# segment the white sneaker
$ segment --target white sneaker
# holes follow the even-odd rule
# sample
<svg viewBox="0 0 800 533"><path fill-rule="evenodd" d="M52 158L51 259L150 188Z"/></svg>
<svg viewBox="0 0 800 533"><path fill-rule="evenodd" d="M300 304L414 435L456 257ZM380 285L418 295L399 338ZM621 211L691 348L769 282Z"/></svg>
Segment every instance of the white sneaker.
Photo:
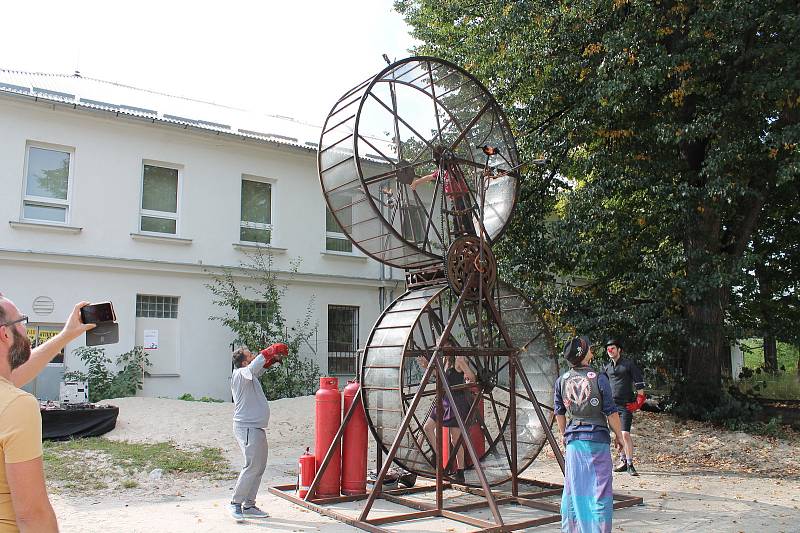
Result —
<svg viewBox="0 0 800 533"><path fill-rule="evenodd" d="M247 518L268 518L269 514L263 511L259 508L254 505L250 507L242 507L242 514Z"/></svg>
<svg viewBox="0 0 800 533"><path fill-rule="evenodd" d="M238 503L231 503L229 506L229 510L232 517L238 522L243 521L245 517L243 513L242 505Z"/></svg>

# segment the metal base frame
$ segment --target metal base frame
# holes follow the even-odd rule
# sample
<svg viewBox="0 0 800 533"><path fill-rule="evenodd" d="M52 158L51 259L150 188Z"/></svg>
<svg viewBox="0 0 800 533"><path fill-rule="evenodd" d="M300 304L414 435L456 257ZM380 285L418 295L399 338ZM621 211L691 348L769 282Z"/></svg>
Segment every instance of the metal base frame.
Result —
<svg viewBox="0 0 800 533"><path fill-rule="evenodd" d="M325 498L303 499L296 496L296 485L284 485L269 487L269 492L284 499L318 513L363 530L378 533L391 533L393 530L380 527L388 524L426 518L443 518L480 528L473 533L507 532L536 527L561 521L560 509L559 505L541 500L547 497L560 497L564 485L528 479L518 478L519 485L533 489L529 491L522 491L515 497L510 491L494 488L497 506L509 506L514 505L549 512L550 514L523 521L500 525L464 514L467 511L488 507L488 500L442 507L438 510L435 504L424 501L416 500L409 496L438 490L436 484L400 489L380 490L377 497L389 502L407 507L415 510L406 513L386 515L379 518L360 520L355 509L352 516L327 506L341 503L359 501L370 498L371 492L362 495ZM643 504L643 498L615 492L613 509L620 509ZM454 490L483 497L483 490L458 485L442 484L440 490Z"/></svg>

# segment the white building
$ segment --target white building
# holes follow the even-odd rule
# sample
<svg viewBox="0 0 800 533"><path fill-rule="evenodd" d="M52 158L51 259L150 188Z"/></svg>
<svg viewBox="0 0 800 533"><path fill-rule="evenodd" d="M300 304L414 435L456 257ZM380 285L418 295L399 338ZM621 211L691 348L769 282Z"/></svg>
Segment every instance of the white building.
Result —
<svg viewBox="0 0 800 533"><path fill-rule="evenodd" d="M280 279L288 279L291 259L302 259L284 301L284 312L290 324L302 316L311 296L318 330L301 355L313 357L326 374L336 350L345 351L351 362L359 341L363 343L381 309L405 288L402 274L363 256L328 223L316 167L317 128L282 117L260 116L235 109L80 77L0 71L0 215L9 222L0 226L0 289L30 316L29 333L36 343L59 328L77 300L113 301L120 328L120 343L105 347L111 358L143 343L144 330L157 330L158 349L149 351L152 367L144 382L144 395L174 397L187 393L229 399L231 331L208 317L221 314L205 285L210 279L206 269L237 266L260 241L270 243ZM29 388L42 399L56 396L63 370L83 368L70 352L85 342L82 336ZM341 372L347 374L348 361L332 360Z"/></svg>

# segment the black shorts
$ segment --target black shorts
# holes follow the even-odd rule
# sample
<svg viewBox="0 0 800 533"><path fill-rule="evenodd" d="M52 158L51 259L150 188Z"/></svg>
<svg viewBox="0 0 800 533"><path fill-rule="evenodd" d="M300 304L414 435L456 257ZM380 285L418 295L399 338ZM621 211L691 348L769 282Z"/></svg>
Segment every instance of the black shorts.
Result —
<svg viewBox="0 0 800 533"><path fill-rule="evenodd" d="M616 407L620 417L621 427L621 431L630 432L632 423L633 414L623 405L617 405Z"/></svg>

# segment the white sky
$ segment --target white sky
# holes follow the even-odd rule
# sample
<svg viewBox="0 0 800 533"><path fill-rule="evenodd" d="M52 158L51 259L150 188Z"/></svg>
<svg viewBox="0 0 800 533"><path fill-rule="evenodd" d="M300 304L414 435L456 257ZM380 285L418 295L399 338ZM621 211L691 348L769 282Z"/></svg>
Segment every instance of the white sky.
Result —
<svg viewBox="0 0 800 533"><path fill-rule="evenodd" d="M401 16L392 9L393 0L249 0L227 0L211 3L182 0L77 0L73 2L39 0L24 2L4 2L0 40L0 68L25 71L70 74L77 69L85 76L256 111L288 116L321 125L333 104L344 92L373 75L386 65L381 56L384 52L393 60L407 57L413 41Z"/></svg>

